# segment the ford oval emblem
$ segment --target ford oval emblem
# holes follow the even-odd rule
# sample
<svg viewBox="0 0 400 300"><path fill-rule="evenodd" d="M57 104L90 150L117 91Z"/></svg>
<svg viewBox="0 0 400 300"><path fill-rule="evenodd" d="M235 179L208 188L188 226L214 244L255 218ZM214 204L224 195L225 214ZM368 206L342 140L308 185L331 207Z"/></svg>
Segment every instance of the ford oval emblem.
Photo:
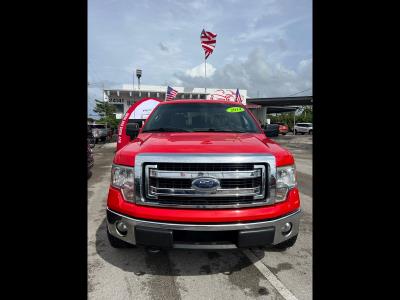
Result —
<svg viewBox="0 0 400 300"><path fill-rule="evenodd" d="M202 177L203 178L198 178L193 180L192 183L192 188L196 190L196 191L210 193L215 192L220 186L220 182L218 179L214 178L210 178Z"/></svg>

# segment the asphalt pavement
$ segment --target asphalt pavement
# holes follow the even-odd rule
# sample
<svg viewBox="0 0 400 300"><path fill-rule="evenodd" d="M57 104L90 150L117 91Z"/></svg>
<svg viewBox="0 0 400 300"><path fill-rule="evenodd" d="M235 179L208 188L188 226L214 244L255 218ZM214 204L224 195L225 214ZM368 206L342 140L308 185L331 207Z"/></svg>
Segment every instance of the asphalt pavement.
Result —
<svg viewBox="0 0 400 300"><path fill-rule="evenodd" d="M292 152L295 156L302 211L299 236L294 247L281 252L266 248L253 248L246 250L239 249L215 251L172 249L154 254L149 253L142 247L127 249L114 249L109 245L106 234L106 202L110 178L110 171L116 143L97 144L94 150L95 163L88 181L88 299L312 299L312 136L306 135L295 136L285 135L273 139Z"/></svg>

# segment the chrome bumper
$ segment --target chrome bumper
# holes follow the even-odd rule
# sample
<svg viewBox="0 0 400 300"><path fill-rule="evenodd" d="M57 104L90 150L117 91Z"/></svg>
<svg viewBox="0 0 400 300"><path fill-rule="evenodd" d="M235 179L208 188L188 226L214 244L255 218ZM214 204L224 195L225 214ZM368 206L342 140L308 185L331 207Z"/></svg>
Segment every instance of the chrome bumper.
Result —
<svg viewBox="0 0 400 300"><path fill-rule="evenodd" d="M203 224L189 224L151 221L136 219L119 214L107 208L107 226L110 234L130 244L136 244L135 227L154 229L174 230L197 231L242 231L269 228L273 227L275 232L272 245L278 244L298 234L299 230L299 222L301 213L300 209L283 217L265 221L261 221L242 223ZM186 248L209 249L238 248L235 244L197 244L190 244L192 245L175 243L171 246L174 248ZM117 232L115 224L118 221L123 221L128 227L128 231L126 235L122 236ZM282 226L288 222L292 223L292 229L289 234L283 235L281 231Z"/></svg>

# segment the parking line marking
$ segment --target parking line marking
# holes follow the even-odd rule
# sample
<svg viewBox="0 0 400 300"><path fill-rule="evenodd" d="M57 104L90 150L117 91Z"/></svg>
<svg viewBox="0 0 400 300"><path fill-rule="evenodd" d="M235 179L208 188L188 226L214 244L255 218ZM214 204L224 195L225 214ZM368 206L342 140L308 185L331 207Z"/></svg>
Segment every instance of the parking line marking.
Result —
<svg viewBox="0 0 400 300"><path fill-rule="evenodd" d="M298 300L282 283L269 269L266 265L265 265L248 249L243 249L242 251L251 261L254 265L264 276L273 286L281 295L284 299L289 300Z"/></svg>

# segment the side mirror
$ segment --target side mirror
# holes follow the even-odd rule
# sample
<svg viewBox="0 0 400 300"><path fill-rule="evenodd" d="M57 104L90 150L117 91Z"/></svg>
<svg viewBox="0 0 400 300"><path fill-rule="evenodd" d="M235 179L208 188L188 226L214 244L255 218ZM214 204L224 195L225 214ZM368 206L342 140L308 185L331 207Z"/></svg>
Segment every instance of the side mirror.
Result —
<svg viewBox="0 0 400 300"><path fill-rule="evenodd" d="M131 123L126 125L126 134L131 137L129 138L132 140L137 137L138 133L139 133L139 129L137 124L135 123Z"/></svg>

